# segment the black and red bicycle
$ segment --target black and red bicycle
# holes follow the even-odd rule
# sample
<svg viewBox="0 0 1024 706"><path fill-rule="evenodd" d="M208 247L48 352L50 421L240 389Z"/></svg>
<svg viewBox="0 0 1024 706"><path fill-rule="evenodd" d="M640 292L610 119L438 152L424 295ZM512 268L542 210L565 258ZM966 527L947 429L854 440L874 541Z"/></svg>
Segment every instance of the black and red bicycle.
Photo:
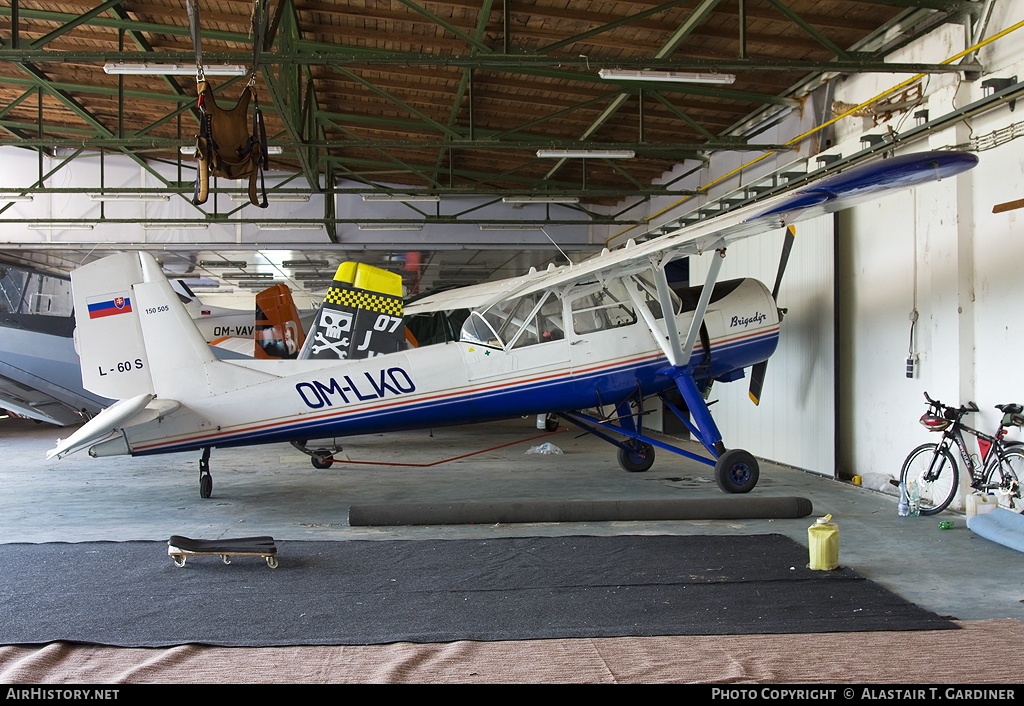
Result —
<svg viewBox="0 0 1024 706"><path fill-rule="evenodd" d="M937 443L923 444L912 451L903 463L900 480L907 483L916 481L920 495L920 513L925 516L939 513L949 505L959 489L959 467L951 448L955 444L970 475L971 489L996 496L1001 507L1017 512L1024 512L1024 501L1021 494L1021 482L1024 478L1024 443L1004 441L1008 428L1024 426L1021 404L1012 403L995 406L1004 414L996 435L989 435L965 425L962 420L966 414L980 411L972 401L967 406L951 407L931 398L924 392L929 408L919 421L930 431L943 433L942 439ZM980 461L968 451L963 432L976 436L981 456Z"/></svg>

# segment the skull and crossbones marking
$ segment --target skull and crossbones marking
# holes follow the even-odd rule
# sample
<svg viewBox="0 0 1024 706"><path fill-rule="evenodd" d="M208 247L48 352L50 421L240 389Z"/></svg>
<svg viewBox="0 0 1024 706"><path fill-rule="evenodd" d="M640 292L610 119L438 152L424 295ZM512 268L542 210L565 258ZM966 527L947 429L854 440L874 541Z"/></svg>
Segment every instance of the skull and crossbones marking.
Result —
<svg viewBox="0 0 1024 706"><path fill-rule="evenodd" d="M327 337L336 339L341 337L342 333L350 331L353 319L353 315L349 313L343 312L332 311L325 309L322 312L321 324Z"/></svg>
<svg viewBox="0 0 1024 706"><path fill-rule="evenodd" d="M347 347L349 343L348 337L333 342L324 337L320 332L316 332L314 340L324 345L317 345L315 342L312 348L312 353L317 354L328 349L333 350L338 358L347 358L347 351L342 348Z"/></svg>

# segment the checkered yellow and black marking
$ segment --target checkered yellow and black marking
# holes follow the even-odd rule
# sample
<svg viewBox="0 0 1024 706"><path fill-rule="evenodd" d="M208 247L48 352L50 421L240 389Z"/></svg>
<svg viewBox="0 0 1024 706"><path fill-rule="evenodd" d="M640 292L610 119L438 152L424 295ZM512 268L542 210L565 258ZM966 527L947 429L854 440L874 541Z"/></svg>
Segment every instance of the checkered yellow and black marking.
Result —
<svg viewBox="0 0 1024 706"><path fill-rule="evenodd" d="M370 310L396 317L402 317L404 308L403 299L399 297L394 297L348 288L332 286L323 302L339 306Z"/></svg>

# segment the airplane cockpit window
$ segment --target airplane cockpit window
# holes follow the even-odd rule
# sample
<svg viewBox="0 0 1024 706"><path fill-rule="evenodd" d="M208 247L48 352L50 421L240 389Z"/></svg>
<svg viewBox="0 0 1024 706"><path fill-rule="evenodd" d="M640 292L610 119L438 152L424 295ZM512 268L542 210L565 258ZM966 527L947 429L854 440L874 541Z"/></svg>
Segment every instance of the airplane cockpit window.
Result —
<svg viewBox="0 0 1024 706"><path fill-rule="evenodd" d="M631 278L636 285L641 299L647 306L656 319L664 318L658 294L653 272L648 270L643 272L635 274ZM672 307L675 314L681 313L682 307L682 302L677 294L670 290L669 295L672 301Z"/></svg>
<svg viewBox="0 0 1024 706"><path fill-rule="evenodd" d="M576 334L585 334L597 331L627 326L636 322L637 318L631 301L620 280L616 279L605 286L601 286L572 300L572 311L573 329Z"/></svg>
<svg viewBox="0 0 1024 706"><path fill-rule="evenodd" d="M483 312L473 312L463 327L461 337L463 341L497 347L519 348L564 338L564 331L561 300L553 292L535 292L524 296L496 303Z"/></svg>
<svg viewBox="0 0 1024 706"><path fill-rule="evenodd" d="M522 320L516 319L514 325L518 326L518 332L511 342L511 348L520 348L525 346L548 342L564 338L564 329L562 321L562 301L552 292L547 292L538 300L537 294L522 298L522 305L517 309L525 311L532 301L533 305L528 313Z"/></svg>

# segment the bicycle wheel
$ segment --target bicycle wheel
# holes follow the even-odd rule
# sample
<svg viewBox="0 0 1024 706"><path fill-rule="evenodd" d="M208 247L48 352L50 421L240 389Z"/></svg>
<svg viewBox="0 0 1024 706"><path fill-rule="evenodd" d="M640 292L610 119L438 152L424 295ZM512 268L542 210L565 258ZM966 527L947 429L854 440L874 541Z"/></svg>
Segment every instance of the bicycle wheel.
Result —
<svg viewBox="0 0 1024 706"><path fill-rule="evenodd" d="M1021 482L1024 478L1024 447L1016 446L1003 450L985 471L984 483L988 491L996 495L1000 507L1019 513L1024 511L1024 501L1021 494Z"/></svg>
<svg viewBox="0 0 1024 706"><path fill-rule="evenodd" d="M911 452L905 460L901 471L900 480L906 483L916 481L920 496L919 506L921 515L931 515L939 513L949 505L957 491L959 483L957 463L950 452L934 443L929 443L918 447Z"/></svg>

